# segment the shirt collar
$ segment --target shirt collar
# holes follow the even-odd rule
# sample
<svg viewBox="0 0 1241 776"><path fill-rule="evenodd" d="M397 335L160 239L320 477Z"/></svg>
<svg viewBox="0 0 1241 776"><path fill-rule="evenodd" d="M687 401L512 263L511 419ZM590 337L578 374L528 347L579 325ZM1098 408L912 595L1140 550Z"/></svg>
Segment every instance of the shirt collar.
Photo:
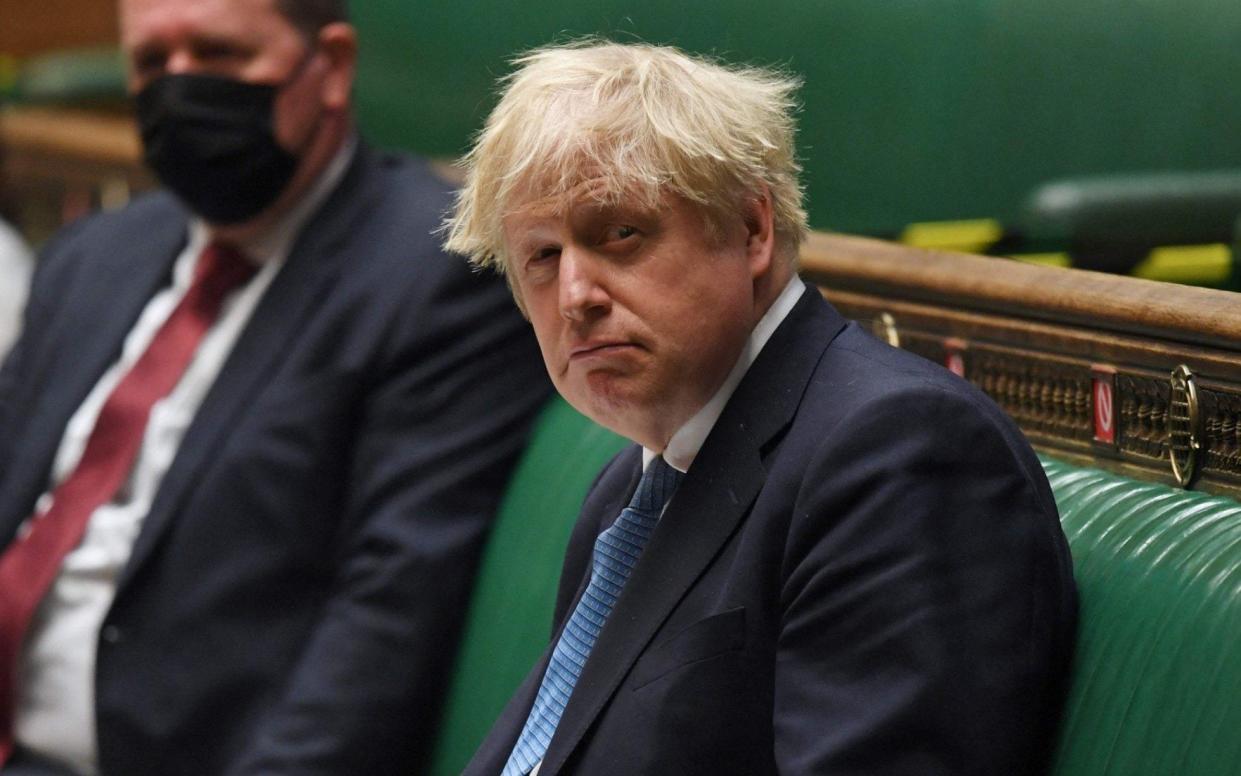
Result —
<svg viewBox="0 0 1241 776"><path fill-rule="evenodd" d="M342 145L302 199L271 227L262 234L237 246L252 262L260 265L272 262L282 262L288 255L296 238L309 219L326 200L343 178L357 151L358 143L356 135L351 135ZM209 240L209 227L200 217L192 217L190 224L189 242L191 246L205 246Z"/></svg>
<svg viewBox="0 0 1241 776"><path fill-rule="evenodd" d="M805 289L803 282L795 273L750 334L735 365L718 390L704 406L672 435L663 454L664 459L675 469L683 473L688 470L737 386L772 335L796 304ZM660 453L643 447L643 468Z"/></svg>

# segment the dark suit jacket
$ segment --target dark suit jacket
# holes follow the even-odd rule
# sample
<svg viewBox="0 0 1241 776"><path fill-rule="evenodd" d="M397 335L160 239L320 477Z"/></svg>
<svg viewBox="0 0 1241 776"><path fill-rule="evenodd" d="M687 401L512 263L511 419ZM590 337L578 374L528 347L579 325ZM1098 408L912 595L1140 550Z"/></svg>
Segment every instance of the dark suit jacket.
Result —
<svg viewBox="0 0 1241 776"><path fill-rule="evenodd" d="M732 397L669 505L589 657L544 761L540 776L632 774L867 774L875 776L962 774L1008 776L1036 771L1053 737L1071 648L1076 606L1069 554L1041 467L1017 429L987 397L938 366L875 341L809 290L774 334ZM639 479L640 451L631 447L611 463L589 495L569 546L556 614L559 630L588 578L593 540L619 513ZM466 771L470 776L499 773L524 723L546 665L546 655L523 684Z"/></svg>
<svg viewBox="0 0 1241 776"><path fill-rule="evenodd" d="M301 234L197 414L147 516L101 633L95 684L100 755L103 774L408 774L427 752L480 546L531 420L549 391L536 344L499 278L474 274L462 258L441 254L433 232L449 203L449 190L420 162L377 154L363 147L336 192ZM145 303L164 284L187 235L187 214L172 197L159 194L73 227L45 252L37 272L22 339L0 373L0 544L7 544L43 489L66 422L112 361Z"/></svg>

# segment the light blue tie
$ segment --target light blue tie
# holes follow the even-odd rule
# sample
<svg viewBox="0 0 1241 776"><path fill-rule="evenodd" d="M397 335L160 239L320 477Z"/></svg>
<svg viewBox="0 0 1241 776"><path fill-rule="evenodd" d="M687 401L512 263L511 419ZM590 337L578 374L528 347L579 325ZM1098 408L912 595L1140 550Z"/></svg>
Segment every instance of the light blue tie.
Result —
<svg viewBox="0 0 1241 776"><path fill-rule="evenodd" d="M612 525L597 538L594 549L592 572L587 587L556 644L531 711L503 772L503 776L522 776L529 773L544 757L576 682L601 630L656 524L664 507L684 475L667 464L662 457L656 457L647 467L629 504Z"/></svg>

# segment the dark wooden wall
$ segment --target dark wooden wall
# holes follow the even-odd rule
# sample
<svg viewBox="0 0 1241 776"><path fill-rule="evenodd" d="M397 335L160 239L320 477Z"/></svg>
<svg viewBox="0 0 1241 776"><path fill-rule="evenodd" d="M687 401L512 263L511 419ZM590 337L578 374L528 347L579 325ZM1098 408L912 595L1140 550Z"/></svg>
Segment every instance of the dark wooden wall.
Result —
<svg viewBox="0 0 1241 776"><path fill-rule="evenodd" d="M0 55L23 58L49 50L72 47L114 44L118 37L115 2L111 0L0 0Z"/></svg>

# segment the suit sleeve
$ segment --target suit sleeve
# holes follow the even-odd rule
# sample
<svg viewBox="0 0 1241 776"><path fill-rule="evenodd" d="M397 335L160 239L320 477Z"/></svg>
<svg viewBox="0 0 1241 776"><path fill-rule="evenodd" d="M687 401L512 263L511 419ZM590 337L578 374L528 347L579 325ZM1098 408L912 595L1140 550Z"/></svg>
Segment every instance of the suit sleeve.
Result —
<svg viewBox="0 0 1241 776"><path fill-rule="evenodd" d="M429 753L481 547L512 468L525 443L529 425L550 391L529 326L519 317L500 279L475 276L463 267L424 299L411 301L391 331L393 345L360 410L335 587L279 701L258 725L248 750L229 772L233 774L405 774L418 772Z"/></svg>
<svg viewBox="0 0 1241 776"><path fill-rule="evenodd" d="M1040 698L1054 691L1048 682L1063 671L1056 634L1062 630L1066 595L1058 520L1038 464L997 411L969 396L928 387L873 401L829 433L808 469L792 518L782 592L782 618L776 667L774 722L776 760L781 773L851 775L1021 774L1035 771L1047 708Z"/></svg>

